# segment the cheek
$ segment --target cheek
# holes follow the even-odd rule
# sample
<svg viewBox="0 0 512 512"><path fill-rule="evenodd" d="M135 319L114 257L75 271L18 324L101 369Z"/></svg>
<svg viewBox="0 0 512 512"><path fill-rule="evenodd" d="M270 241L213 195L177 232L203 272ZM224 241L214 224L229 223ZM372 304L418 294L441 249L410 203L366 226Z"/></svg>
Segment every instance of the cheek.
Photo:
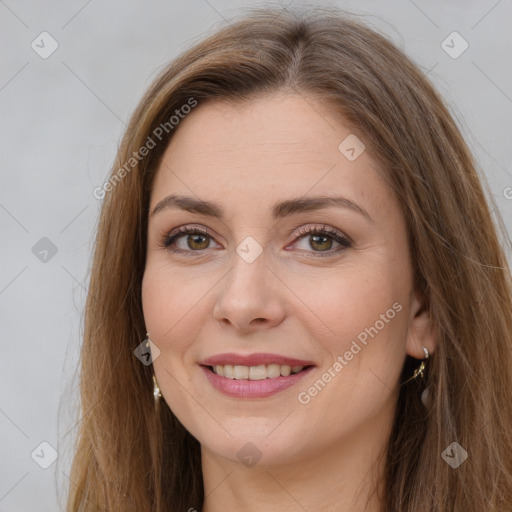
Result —
<svg viewBox="0 0 512 512"><path fill-rule="evenodd" d="M397 314L398 306L393 309L393 304L398 303L403 307L408 291L406 278L395 275L387 266L381 263L369 263L363 266L348 265L330 275L328 280L311 280L302 278L297 280L294 290L299 297L304 297L304 301L310 310L311 321L317 325L318 342L322 340L329 352L338 354L344 352L353 340L377 323L378 330L388 334L402 332L405 313Z"/></svg>
<svg viewBox="0 0 512 512"><path fill-rule="evenodd" d="M190 341L196 335L195 330L200 331L200 322L190 322L190 318L195 315L200 307L201 299L206 291L200 286L191 286L190 281L182 278L186 272L175 273L164 267L148 263L144 275L142 283L142 298L143 312L147 330L150 334L152 340L159 348L164 356L169 353L182 353L187 349ZM183 335L186 330L187 336Z"/></svg>
<svg viewBox="0 0 512 512"><path fill-rule="evenodd" d="M160 350L160 354L153 364L153 369L165 401L182 422L187 425L194 424L193 420L197 414L195 402L190 400L188 393L184 393L182 389L193 389L193 383L187 370L197 359L196 348L192 340L199 339L202 322L198 321L200 316L205 314L203 297L206 291L197 286L192 286L183 276L186 272L175 273L163 265L153 264L150 260L146 267L142 283L142 300L145 323L151 339Z"/></svg>
<svg viewBox="0 0 512 512"><path fill-rule="evenodd" d="M333 427L348 409L356 414L366 415L378 409L391 398L400 374L405 356L405 342L407 333L408 315L409 276L404 265L402 273L397 273L395 265L376 258L367 260L364 265L348 265L335 274L329 282L315 288L310 286L299 291L308 299L308 303L315 314L310 316L310 327L314 322L318 327L311 333L323 358L321 379L329 382L323 391L323 384L308 383L312 388L302 386L302 399L314 401L313 408L324 421L333 421ZM333 409L331 403L337 403L341 408Z"/></svg>

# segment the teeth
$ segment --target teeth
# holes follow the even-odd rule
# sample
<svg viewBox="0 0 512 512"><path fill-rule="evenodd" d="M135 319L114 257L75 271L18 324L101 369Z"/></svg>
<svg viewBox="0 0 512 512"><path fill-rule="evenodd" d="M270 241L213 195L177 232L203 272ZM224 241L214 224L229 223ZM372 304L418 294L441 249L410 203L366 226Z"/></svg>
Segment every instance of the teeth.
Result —
<svg viewBox="0 0 512 512"><path fill-rule="evenodd" d="M282 376L289 376L291 372L291 366L286 365L282 365L280 370Z"/></svg>
<svg viewBox="0 0 512 512"><path fill-rule="evenodd" d="M224 375L223 376L227 378L234 379L234 369L233 365L224 365L223 368ZM219 366L216 367L219 368Z"/></svg>
<svg viewBox="0 0 512 512"><path fill-rule="evenodd" d="M276 364L269 364L271 365L267 365L267 378L275 378L280 376L281 374L281 369L280 365Z"/></svg>
<svg viewBox="0 0 512 512"><path fill-rule="evenodd" d="M260 365L258 366L252 366L248 368L248 376L249 380L262 380L267 378L267 370L266 365Z"/></svg>
<svg viewBox="0 0 512 512"><path fill-rule="evenodd" d="M295 366L272 364L267 365L250 366L234 365L216 365L212 367L213 371L218 375L231 379L242 380L263 380L269 378L276 378L280 376L286 377L292 374L298 373L303 370L304 366Z"/></svg>
<svg viewBox="0 0 512 512"><path fill-rule="evenodd" d="M249 367L245 366L234 365L234 378L238 380L244 379L248 379L249 375Z"/></svg>

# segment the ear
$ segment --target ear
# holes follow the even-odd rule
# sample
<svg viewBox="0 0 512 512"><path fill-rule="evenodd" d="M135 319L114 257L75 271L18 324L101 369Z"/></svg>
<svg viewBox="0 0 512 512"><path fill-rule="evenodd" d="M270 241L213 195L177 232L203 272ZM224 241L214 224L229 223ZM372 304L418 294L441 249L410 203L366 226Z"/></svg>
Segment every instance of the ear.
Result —
<svg viewBox="0 0 512 512"><path fill-rule="evenodd" d="M422 347L426 347L430 355L435 351L436 343L433 331L433 327L428 306L424 296L419 291L415 290L412 297L409 322L406 344L406 350L407 354L416 359L424 359L425 355Z"/></svg>

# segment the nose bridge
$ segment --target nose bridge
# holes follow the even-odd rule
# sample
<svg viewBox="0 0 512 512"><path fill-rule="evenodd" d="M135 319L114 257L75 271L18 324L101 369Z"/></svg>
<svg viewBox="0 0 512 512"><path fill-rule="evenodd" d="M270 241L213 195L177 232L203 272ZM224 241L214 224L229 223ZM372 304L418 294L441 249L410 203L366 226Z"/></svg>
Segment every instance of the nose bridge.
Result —
<svg viewBox="0 0 512 512"><path fill-rule="evenodd" d="M266 325L274 325L280 322L284 314L284 306L280 294L276 293L275 287L270 283L274 278L265 254L261 252L255 256L255 247L251 245L251 241L241 242L233 259L233 264L225 279L215 304L214 315L216 319L233 325L241 329L252 327L251 322L257 319L259 324L264 320Z"/></svg>
<svg viewBox="0 0 512 512"><path fill-rule="evenodd" d="M264 248L253 236L247 235L236 245L232 260L232 266L226 281L226 287L232 288L234 286L238 293L238 287L251 286L254 292L260 292L268 282L268 276L265 275L271 272L268 267L268 251L264 251Z"/></svg>
<svg viewBox="0 0 512 512"><path fill-rule="evenodd" d="M254 259L246 259L239 254L245 247L241 244L237 249L237 253L233 258L233 263L225 283L224 290L225 294L235 296L239 302L247 302L248 304L262 299L268 292L268 287L269 283L268 276L270 272L265 255L262 253ZM250 254L250 248L247 254Z"/></svg>

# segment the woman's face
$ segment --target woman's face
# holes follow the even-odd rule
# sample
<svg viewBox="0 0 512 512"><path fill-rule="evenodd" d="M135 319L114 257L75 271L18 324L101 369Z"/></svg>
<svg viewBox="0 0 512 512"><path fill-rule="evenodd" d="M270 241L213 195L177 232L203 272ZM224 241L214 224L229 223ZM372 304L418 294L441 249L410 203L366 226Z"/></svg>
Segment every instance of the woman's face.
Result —
<svg viewBox="0 0 512 512"><path fill-rule="evenodd" d="M385 439L391 425L405 353L423 359L422 343L432 349L422 336L426 320L419 298L413 291L405 219L376 162L363 147L364 133L356 133L312 98L276 94L239 106L216 103L201 104L182 121L163 157L154 181L150 202L147 259L142 288L144 317L150 337L162 352L154 361L154 369L163 397L175 414L208 453L250 465L249 459L270 464L293 462L336 449Z"/></svg>

